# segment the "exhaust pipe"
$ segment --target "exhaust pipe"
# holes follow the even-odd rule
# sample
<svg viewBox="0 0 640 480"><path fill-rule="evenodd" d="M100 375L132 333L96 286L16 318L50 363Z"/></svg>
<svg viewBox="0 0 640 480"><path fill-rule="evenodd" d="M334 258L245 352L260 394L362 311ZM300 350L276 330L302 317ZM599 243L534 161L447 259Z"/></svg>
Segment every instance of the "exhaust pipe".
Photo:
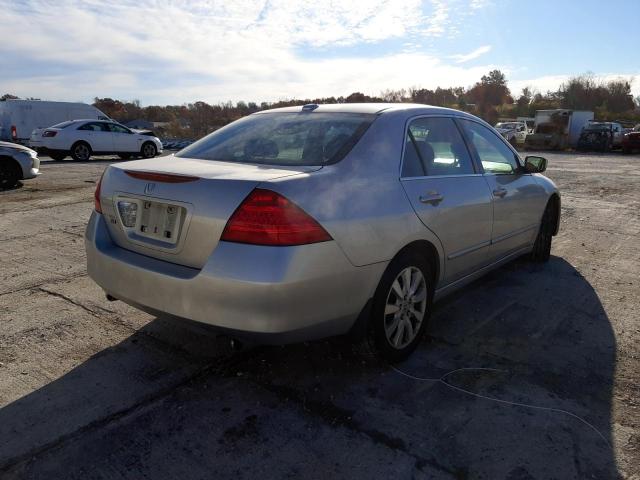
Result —
<svg viewBox="0 0 640 480"><path fill-rule="evenodd" d="M237 352L241 351L244 347L242 343L238 340L233 338L231 339L230 340L230 348L233 350L231 351Z"/></svg>

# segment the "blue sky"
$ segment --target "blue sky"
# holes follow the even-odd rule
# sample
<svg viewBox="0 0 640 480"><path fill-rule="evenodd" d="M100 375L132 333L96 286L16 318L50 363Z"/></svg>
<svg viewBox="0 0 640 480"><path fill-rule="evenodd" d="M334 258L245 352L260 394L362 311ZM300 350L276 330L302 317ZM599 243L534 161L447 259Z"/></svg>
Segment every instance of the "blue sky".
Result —
<svg viewBox="0 0 640 480"><path fill-rule="evenodd" d="M610 4L602 1L412 0L321 1L263 0L208 1L204 0L84 0L0 0L0 66L0 92L52 100L91 101L94 96L141 100L142 104L179 104L201 100L214 103L231 100L257 101L347 95L355 90L374 95L388 88L470 86L493 67L503 70L515 95L526 85L541 91L555 89L570 76L591 72L603 80L621 77L633 80L633 93L640 96L640 28L640 0L625 0Z"/></svg>

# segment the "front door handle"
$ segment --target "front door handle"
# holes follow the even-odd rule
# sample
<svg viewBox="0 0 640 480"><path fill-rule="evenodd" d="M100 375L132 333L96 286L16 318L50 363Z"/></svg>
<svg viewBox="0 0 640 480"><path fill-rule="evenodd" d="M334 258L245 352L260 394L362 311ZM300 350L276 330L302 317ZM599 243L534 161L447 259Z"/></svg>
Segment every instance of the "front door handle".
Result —
<svg viewBox="0 0 640 480"><path fill-rule="evenodd" d="M435 191L431 191L426 195L420 196L419 199L421 203L427 203L433 205L433 206L437 206L444 198L442 195Z"/></svg>
<svg viewBox="0 0 640 480"><path fill-rule="evenodd" d="M503 188L501 188L493 190L493 196L502 198L507 195L507 190Z"/></svg>

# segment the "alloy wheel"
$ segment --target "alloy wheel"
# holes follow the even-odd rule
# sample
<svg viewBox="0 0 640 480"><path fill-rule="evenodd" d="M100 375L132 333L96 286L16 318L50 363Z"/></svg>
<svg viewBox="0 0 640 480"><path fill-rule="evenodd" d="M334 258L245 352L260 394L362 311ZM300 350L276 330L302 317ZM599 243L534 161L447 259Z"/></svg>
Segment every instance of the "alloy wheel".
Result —
<svg viewBox="0 0 640 480"><path fill-rule="evenodd" d="M156 152L156 151L155 147L151 144L145 144L143 148L143 156L146 158L150 158L155 156Z"/></svg>
<svg viewBox="0 0 640 480"><path fill-rule="evenodd" d="M80 144L75 147L74 152L77 158L84 161L84 160L88 160L90 156L90 152L88 147L84 144Z"/></svg>
<svg viewBox="0 0 640 480"><path fill-rule="evenodd" d="M420 269L411 266L402 270L393 282L387 296L384 314L384 327L387 340L394 349L402 349L411 343L417 336L426 313L427 303L427 285L423 274Z"/></svg>

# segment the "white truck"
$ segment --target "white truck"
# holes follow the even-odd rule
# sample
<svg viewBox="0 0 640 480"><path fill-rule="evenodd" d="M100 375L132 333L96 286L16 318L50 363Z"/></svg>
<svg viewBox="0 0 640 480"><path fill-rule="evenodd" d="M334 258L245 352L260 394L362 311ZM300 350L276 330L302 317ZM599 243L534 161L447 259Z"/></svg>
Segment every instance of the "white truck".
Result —
<svg viewBox="0 0 640 480"><path fill-rule="evenodd" d="M527 135L525 142L525 149L550 149L560 150L571 147L575 148L578 142L583 127L589 123L594 117L594 112L563 109L554 109L552 110L540 110L536 112L534 133Z"/></svg>
<svg viewBox="0 0 640 480"><path fill-rule="evenodd" d="M0 102L0 140L10 141L20 143L27 143L33 131L37 129L42 129L68 120L85 119L108 120L108 116L93 106L83 103L60 102L33 100L8 100Z"/></svg>

